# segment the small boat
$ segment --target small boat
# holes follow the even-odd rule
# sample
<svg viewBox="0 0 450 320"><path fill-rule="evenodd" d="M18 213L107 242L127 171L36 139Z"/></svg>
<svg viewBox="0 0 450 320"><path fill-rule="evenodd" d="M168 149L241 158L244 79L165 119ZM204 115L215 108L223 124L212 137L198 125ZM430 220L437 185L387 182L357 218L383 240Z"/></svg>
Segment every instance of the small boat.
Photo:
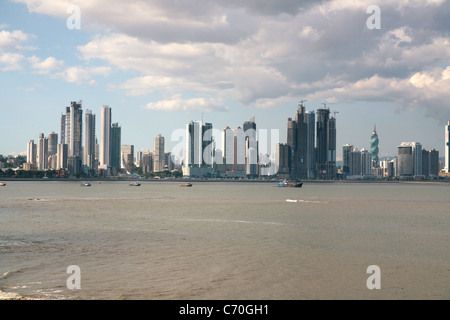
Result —
<svg viewBox="0 0 450 320"><path fill-rule="evenodd" d="M192 187L192 183L182 183L178 185L181 187Z"/></svg>
<svg viewBox="0 0 450 320"><path fill-rule="evenodd" d="M87 182L85 182L80 185L82 186L91 186L91 183Z"/></svg>
<svg viewBox="0 0 450 320"><path fill-rule="evenodd" d="M6 184L7 183L2 183L1 181L0 186L5 186Z"/></svg>
<svg viewBox="0 0 450 320"><path fill-rule="evenodd" d="M283 181L283 182L277 185L277 187L288 187L301 188L303 183L290 183L286 180Z"/></svg>
<svg viewBox="0 0 450 320"><path fill-rule="evenodd" d="M130 186L141 186L141 183L137 182L133 182L128 185Z"/></svg>

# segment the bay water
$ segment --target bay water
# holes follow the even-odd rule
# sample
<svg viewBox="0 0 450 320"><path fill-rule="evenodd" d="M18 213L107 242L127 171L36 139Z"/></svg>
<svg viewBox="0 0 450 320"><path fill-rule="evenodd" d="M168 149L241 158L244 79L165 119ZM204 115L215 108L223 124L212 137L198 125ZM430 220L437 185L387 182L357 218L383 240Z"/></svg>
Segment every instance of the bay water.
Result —
<svg viewBox="0 0 450 320"><path fill-rule="evenodd" d="M140 187L131 186L125 181L93 181L91 187L82 187L78 181L10 181L0 189L0 298L20 297L26 299L283 299L450 299L450 184L400 183L305 183L302 188L276 188L276 183L238 182L194 182L192 187L179 187L179 182L157 181L143 181ZM368 289L368 266L379 266L380 289ZM70 289L68 285L68 266L79 266L79 289Z"/></svg>

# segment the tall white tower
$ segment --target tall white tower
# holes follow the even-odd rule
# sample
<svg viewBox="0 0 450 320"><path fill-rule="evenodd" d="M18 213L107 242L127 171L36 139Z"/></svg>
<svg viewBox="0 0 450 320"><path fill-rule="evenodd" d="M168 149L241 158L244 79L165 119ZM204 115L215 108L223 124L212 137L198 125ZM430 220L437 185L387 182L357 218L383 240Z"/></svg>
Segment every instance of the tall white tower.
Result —
<svg viewBox="0 0 450 320"><path fill-rule="evenodd" d="M445 172L448 173L450 172L450 121L448 121L448 123L445 127Z"/></svg>
<svg viewBox="0 0 450 320"><path fill-rule="evenodd" d="M111 126L111 108L104 104L101 108L101 138L100 145L99 160L99 164L103 169L107 169L110 164L110 138L111 132L110 134Z"/></svg>

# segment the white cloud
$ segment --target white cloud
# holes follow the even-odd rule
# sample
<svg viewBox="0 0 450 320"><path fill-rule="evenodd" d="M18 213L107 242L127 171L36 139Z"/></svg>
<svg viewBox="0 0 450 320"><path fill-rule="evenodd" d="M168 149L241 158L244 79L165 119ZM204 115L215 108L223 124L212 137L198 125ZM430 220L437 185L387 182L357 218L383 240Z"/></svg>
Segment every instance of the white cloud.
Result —
<svg viewBox="0 0 450 320"><path fill-rule="evenodd" d="M108 76L113 70L109 67L92 67L75 66L66 68L63 72L57 73L54 76L57 78L61 78L67 82L72 83L81 84L87 82L92 85L96 83L91 81L94 76Z"/></svg>
<svg viewBox="0 0 450 320"><path fill-rule="evenodd" d="M31 64L31 68L35 70L36 70L37 73L42 74L47 74L55 70L62 68L64 64L64 62L60 60L58 60L53 57L49 57L42 61L41 60L41 59L35 56L33 56L28 58L28 60Z"/></svg>
<svg viewBox="0 0 450 320"><path fill-rule="evenodd" d="M28 41L31 37L29 35L20 30L15 30L11 32L5 30L1 30L0 33L0 51L18 51L29 48L31 47L24 47L24 43Z"/></svg>
<svg viewBox="0 0 450 320"><path fill-rule="evenodd" d="M161 111L173 111L196 112L228 111L229 109L224 103L222 99L212 98L199 98L183 99L180 97L176 97L167 100L163 100L156 102L150 102L144 107L145 109Z"/></svg>
<svg viewBox="0 0 450 320"><path fill-rule="evenodd" d="M21 62L24 60L24 56L22 54L16 53L6 53L4 54L0 54L0 62L1 70L4 71L8 71L21 70L22 66Z"/></svg>

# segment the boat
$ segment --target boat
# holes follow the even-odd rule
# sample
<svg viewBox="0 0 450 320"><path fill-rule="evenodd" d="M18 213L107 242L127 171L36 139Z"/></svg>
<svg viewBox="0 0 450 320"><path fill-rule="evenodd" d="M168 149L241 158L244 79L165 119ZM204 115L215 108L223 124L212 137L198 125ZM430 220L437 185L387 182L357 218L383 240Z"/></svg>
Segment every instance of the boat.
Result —
<svg viewBox="0 0 450 320"><path fill-rule="evenodd" d="M283 182L277 185L277 187L288 187L301 188L303 183L290 183L286 180L283 181Z"/></svg>
<svg viewBox="0 0 450 320"><path fill-rule="evenodd" d="M85 182L80 185L82 186L91 186L91 183L87 182Z"/></svg>
<svg viewBox="0 0 450 320"><path fill-rule="evenodd" d="M0 182L0 186L5 186L7 184L5 183Z"/></svg>
<svg viewBox="0 0 450 320"><path fill-rule="evenodd" d="M137 182L133 182L128 185L130 186L141 186L141 183Z"/></svg>
<svg viewBox="0 0 450 320"><path fill-rule="evenodd" d="M181 187L191 187L192 185L192 183L182 183L178 185Z"/></svg>

